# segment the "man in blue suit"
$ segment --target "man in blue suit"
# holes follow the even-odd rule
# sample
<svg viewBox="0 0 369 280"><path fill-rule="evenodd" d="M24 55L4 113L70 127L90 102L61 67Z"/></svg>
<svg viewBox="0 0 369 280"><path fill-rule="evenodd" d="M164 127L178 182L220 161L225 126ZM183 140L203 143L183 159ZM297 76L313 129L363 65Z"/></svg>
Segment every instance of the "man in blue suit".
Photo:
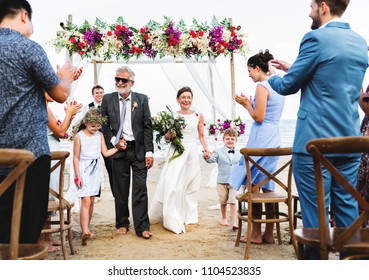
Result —
<svg viewBox="0 0 369 280"><path fill-rule="evenodd" d="M275 60L271 61L271 65L288 73L282 77L273 74L268 80L272 88L283 96L293 94L301 90L301 96L293 148L293 172L301 203L303 222L304 227L318 227L317 204L315 189L315 183L312 158L306 149L306 145L311 139L318 138L348 136L357 136L361 133L359 128L360 122L358 111L358 100L365 72L368 66L368 50L366 40L351 30L349 24L342 22L340 18L349 4L349 0L312 0L310 16L313 21L311 26L313 30L305 35L302 40L298 57L295 62L291 65L283 61ZM336 225L344 227L349 226L356 218L358 214L357 203L339 184L330 178L325 169L324 173L327 204L331 203ZM331 157L333 163L355 186L359 162L359 156L355 155Z"/></svg>

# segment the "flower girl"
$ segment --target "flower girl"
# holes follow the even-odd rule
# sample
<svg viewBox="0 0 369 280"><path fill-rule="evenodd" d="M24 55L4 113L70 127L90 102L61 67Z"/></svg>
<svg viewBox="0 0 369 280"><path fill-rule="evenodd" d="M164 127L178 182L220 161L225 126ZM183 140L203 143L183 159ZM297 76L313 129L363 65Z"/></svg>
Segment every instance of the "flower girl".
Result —
<svg viewBox="0 0 369 280"><path fill-rule="evenodd" d="M98 109L94 108L87 111L84 117L76 127L77 133L74 138L73 159L73 164L75 175L74 182L77 188L77 195L81 199L80 220L80 224L82 232L82 245L86 245L88 239L92 237L93 235L89 229L89 227L93 212L95 196L98 194L101 182L101 165L99 161L101 160L101 153L106 157L111 156L117 152L118 148L107 149L103 135L103 134L98 131L101 125L105 120Z"/></svg>

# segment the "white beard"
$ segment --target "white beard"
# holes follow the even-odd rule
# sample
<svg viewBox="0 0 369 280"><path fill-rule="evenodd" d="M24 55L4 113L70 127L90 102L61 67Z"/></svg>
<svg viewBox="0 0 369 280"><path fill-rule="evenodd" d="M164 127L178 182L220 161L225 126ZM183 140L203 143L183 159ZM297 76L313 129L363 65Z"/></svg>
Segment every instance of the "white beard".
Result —
<svg viewBox="0 0 369 280"><path fill-rule="evenodd" d="M125 95L130 93L131 89L131 87L129 86L125 86L127 87L116 87L116 89L120 96L121 95Z"/></svg>

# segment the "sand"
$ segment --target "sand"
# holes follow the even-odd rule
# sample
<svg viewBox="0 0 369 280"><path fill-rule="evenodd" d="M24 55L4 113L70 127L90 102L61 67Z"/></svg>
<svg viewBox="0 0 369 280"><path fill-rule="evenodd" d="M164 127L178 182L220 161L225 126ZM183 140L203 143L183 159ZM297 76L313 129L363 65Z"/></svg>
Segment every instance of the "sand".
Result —
<svg viewBox="0 0 369 280"><path fill-rule="evenodd" d="M218 202L216 189L208 186L214 184L214 164L208 164L201 158L202 181L198 196L199 224L186 226L186 233L178 235L164 229L160 223L150 226L153 237L149 240L137 237L132 226L126 235L116 235L114 202L105 173L105 182L100 201L96 203L91 225L91 230L96 236L85 246L81 246L81 232L79 224L79 213L73 213L73 238L76 251L74 255L69 254L69 260L242 260L245 252L245 244L241 243L239 247L235 247L236 232L230 227L220 226L220 209L214 209ZM282 244L273 244L251 245L250 260L295 260L296 256L292 246L289 242L290 238L288 223L282 223ZM153 195L163 162L163 158L155 158L154 167L149 171L148 184L149 203ZM63 260L62 251L48 254L47 260Z"/></svg>

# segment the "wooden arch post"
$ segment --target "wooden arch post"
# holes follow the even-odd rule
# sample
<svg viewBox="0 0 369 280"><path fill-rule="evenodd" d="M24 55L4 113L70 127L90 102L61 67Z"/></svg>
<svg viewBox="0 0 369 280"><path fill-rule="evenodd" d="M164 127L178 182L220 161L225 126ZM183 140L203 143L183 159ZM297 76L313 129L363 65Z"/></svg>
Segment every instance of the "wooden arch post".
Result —
<svg viewBox="0 0 369 280"><path fill-rule="evenodd" d="M231 80L231 98L232 96L231 105L231 115L232 119L235 119L236 116L235 111L235 77L234 60L234 56L233 51L230 55L230 62ZM232 24L232 18L229 19L231 26Z"/></svg>

